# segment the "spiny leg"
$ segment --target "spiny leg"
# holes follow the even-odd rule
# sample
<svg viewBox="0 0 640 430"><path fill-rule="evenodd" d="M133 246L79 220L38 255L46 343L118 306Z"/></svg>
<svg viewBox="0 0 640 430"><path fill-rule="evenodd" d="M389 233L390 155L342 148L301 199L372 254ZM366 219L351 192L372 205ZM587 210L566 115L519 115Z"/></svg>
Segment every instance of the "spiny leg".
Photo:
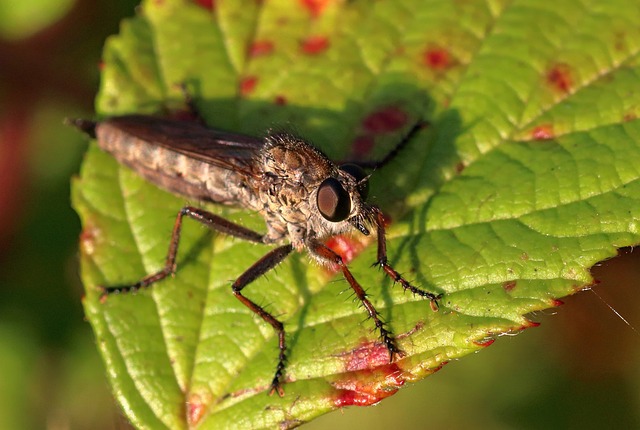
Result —
<svg viewBox="0 0 640 430"><path fill-rule="evenodd" d="M437 295L419 288L412 285L398 272L387 262L386 237L386 231L384 225L385 221L382 213L378 208L374 207L376 220L378 245L376 265L380 266L388 276L392 279L394 283L399 283L406 290L408 290L417 295L430 300L430 305L433 311L438 311L438 300L442 297L442 293Z"/></svg>
<svg viewBox="0 0 640 430"><path fill-rule="evenodd" d="M241 302L273 327L278 334L279 342L279 353L278 362L274 376L270 386L270 395L277 391L280 397L284 396L284 391L281 385L286 363L286 353L285 332L283 324L263 308L251 300L241 294L241 290L257 278L276 266L286 258L294 248L289 244L272 250L246 270L232 285L232 289L234 294Z"/></svg>
<svg viewBox="0 0 640 430"><path fill-rule="evenodd" d="M341 256L320 242L316 239L308 239L307 246L310 251L317 256L325 260L335 264L340 268L345 278L367 311L370 317L374 322L375 326L379 331L381 340L389 352L390 362L392 362L395 356L402 356L403 352L397 347L393 334L387 329L378 312L370 301L368 300L366 292L353 276L344 262Z"/></svg>
<svg viewBox="0 0 640 430"><path fill-rule="evenodd" d="M258 243L263 243L263 235L224 219L205 210L189 206L185 206L179 212L175 220L168 251L164 267L159 271L146 276L134 284L121 286L101 287L103 291L103 300L106 295L117 293L121 293L134 292L158 282L175 273L177 265L176 259L181 235L181 229L184 216L192 218L206 225L212 229L238 238Z"/></svg>

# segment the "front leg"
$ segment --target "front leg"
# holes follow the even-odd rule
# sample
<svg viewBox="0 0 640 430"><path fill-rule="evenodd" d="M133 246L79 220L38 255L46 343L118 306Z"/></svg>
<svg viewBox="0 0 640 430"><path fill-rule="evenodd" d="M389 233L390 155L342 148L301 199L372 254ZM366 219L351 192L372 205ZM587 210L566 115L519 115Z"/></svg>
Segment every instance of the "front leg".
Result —
<svg viewBox="0 0 640 430"><path fill-rule="evenodd" d="M421 289L412 285L398 272L388 263L386 245L386 231L384 225L385 220L383 214L378 208L374 207L377 230L378 247L377 254L377 260L375 264L383 269L386 274L392 279L394 283L400 283L405 290L409 290L414 294L430 300L430 305L433 311L438 311L438 301L442 296L442 294L435 294Z"/></svg>
<svg viewBox="0 0 640 430"><path fill-rule="evenodd" d="M387 329L378 312L368 298L366 292L353 276L340 255L323 244L315 238L309 238L306 242L307 248L313 255L326 262L334 264L338 266L352 289L367 311L380 335L380 339L387 349L389 353L389 361L392 362L395 356L401 357L405 354L399 348L391 331Z"/></svg>

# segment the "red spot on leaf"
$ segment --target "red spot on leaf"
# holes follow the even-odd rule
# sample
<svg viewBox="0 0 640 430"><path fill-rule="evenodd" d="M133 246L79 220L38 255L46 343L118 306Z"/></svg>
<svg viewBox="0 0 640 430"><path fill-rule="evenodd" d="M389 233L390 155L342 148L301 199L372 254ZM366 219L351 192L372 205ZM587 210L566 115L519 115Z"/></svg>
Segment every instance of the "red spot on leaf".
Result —
<svg viewBox="0 0 640 430"><path fill-rule="evenodd" d="M406 125L409 118L406 112L397 107L392 106L388 106L369 114L363 121L363 126L368 132L377 134L382 133L388 133L396 131Z"/></svg>
<svg viewBox="0 0 640 430"><path fill-rule="evenodd" d="M467 166L464 164L465 163L461 161L457 163L455 167L456 171L456 173L460 174L465 168Z"/></svg>
<svg viewBox="0 0 640 430"><path fill-rule="evenodd" d="M271 54L274 50L274 46L273 42L266 40L260 41L254 41L251 45L249 49L249 56L254 57L266 55Z"/></svg>
<svg viewBox="0 0 640 430"><path fill-rule="evenodd" d="M242 96L246 96L253 92L256 86L258 81L258 77L254 76L248 76L243 78L242 78L240 82L240 93Z"/></svg>
<svg viewBox="0 0 640 430"><path fill-rule="evenodd" d="M531 135L533 139L538 140L546 140L551 139L555 137L554 129L552 124L543 124L538 126L537 126L531 131Z"/></svg>
<svg viewBox="0 0 640 430"><path fill-rule="evenodd" d="M389 352L383 344L375 342L366 342L341 356L345 359L345 370L350 372L359 370L370 369L389 364Z"/></svg>
<svg viewBox="0 0 640 430"><path fill-rule="evenodd" d="M325 244L328 247L340 255L345 263L347 264L353 260L365 247L365 243L352 236L336 235L328 239Z"/></svg>
<svg viewBox="0 0 640 430"><path fill-rule="evenodd" d="M505 291L509 292L513 290L516 287L517 283L515 280L511 280L513 281L508 281L502 284Z"/></svg>
<svg viewBox="0 0 640 430"><path fill-rule="evenodd" d="M539 322L527 321L526 323L522 325L519 329L522 330L530 328L534 328L539 326L540 324Z"/></svg>
<svg viewBox="0 0 640 430"><path fill-rule="evenodd" d="M548 71L546 75L547 83L551 85L554 89L560 92L565 93L570 92L573 82L571 74L571 68L567 64L559 63L552 66Z"/></svg>
<svg viewBox="0 0 640 430"><path fill-rule="evenodd" d="M476 345L482 347L487 347L491 345L495 342L495 339L485 339L483 340L479 340L472 342Z"/></svg>
<svg viewBox="0 0 640 430"><path fill-rule="evenodd" d="M434 46L426 49L423 55L423 61L425 65L431 69L438 71L443 71L453 66L453 61L451 55L449 51L440 47Z"/></svg>
<svg viewBox="0 0 640 430"><path fill-rule="evenodd" d="M342 355L345 361L346 373L331 384L337 389L333 404L338 407L355 405L366 406L374 404L396 393L406 380L404 373L397 363L389 363L389 353L383 345L373 342L366 342L357 348Z"/></svg>
<svg viewBox="0 0 640 430"><path fill-rule="evenodd" d="M332 0L300 0L300 2L309 12L313 18L319 17Z"/></svg>
<svg viewBox="0 0 640 430"><path fill-rule="evenodd" d="M187 417L190 427L195 427L199 422L205 413L207 408L207 406L200 395L196 394L190 394L187 404Z"/></svg>
<svg viewBox="0 0 640 430"><path fill-rule="evenodd" d="M626 113L623 118L623 122L628 122L637 119L637 114L634 112L629 112L631 113Z"/></svg>
<svg viewBox="0 0 640 430"><path fill-rule="evenodd" d="M215 7L215 0L195 0L195 3L200 6L208 10L213 10Z"/></svg>
<svg viewBox="0 0 640 430"><path fill-rule="evenodd" d="M276 105L283 106L287 104L288 103L287 98L281 95L279 95L275 97L274 102Z"/></svg>
<svg viewBox="0 0 640 430"><path fill-rule="evenodd" d="M305 54L312 55L316 55L321 53L325 51L329 46L329 41L326 37L322 36L311 36L301 41L301 49Z"/></svg>
<svg viewBox="0 0 640 430"><path fill-rule="evenodd" d="M99 71L103 71L105 67L105 63L104 60L100 60L98 63L98 69Z"/></svg>
<svg viewBox="0 0 640 430"><path fill-rule="evenodd" d="M367 406L372 405L382 400L383 398L379 398L371 394L345 389L339 389L336 396L334 400L334 405L337 407L354 406Z"/></svg>
<svg viewBox="0 0 640 430"><path fill-rule="evenodd" d="M355 405L360 406L366 406L374 404L396 393L405 382L414 380L415 376L403 370L399 363L389 363L389 353L381 343L366 341L356 348L340 355L345 364L345 372L331 383L336 389L333 401L335 406L339 407ZM438 371L446 363L442 363L437 367L428 371L432 373Z"/></svg>
<svg viewBox="0 0 640 430"><path fill-rule="evenodd" d="M359 158L363 157L370 153L373 148L375 143L375 139L370 135L362 135L356 137L353 142L352 147L352 156Z"/></svg>
<svg viewBox="0 0 640 430"><path fill-rule="evenodd" d="M561 300L555 299L551 301L551 306L556 307L558 307L564 305L564 302Z"/></svg>

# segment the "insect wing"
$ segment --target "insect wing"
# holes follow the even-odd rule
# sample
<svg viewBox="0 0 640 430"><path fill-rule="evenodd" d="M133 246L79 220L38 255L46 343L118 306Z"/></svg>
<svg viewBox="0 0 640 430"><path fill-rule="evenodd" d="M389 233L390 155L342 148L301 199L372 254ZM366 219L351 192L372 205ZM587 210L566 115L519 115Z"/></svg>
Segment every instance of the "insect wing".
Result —
<svg viewBox="0 0 640 430"><path fill-rule="evenodd" d="M249 175L255 174L255 161L264 143L262 139L250 136L211 129L195 122L140 115L132 115L109 118L100 124L113 127L129 135L141 140L167 149L194 159L226 169L240 171Z"/></svg>

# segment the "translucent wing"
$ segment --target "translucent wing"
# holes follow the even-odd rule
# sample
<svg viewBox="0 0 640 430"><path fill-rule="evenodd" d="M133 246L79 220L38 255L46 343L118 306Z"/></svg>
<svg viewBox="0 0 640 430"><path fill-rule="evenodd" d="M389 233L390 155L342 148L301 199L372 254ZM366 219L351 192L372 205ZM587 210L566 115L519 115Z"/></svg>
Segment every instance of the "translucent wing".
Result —
<svg viewBox="0 0 640 430"><path fill-rule="evenodd" d="M212 129L195 122L141 115L131 115L109 118L99 123L98 127L107 127L118 131L119 135L126 139L143 141L151 145L156 145L191 158L226 169L239 171L248 175L256 174L256 162L259 152L264 145L264 141L260 138Z"/></svg>

